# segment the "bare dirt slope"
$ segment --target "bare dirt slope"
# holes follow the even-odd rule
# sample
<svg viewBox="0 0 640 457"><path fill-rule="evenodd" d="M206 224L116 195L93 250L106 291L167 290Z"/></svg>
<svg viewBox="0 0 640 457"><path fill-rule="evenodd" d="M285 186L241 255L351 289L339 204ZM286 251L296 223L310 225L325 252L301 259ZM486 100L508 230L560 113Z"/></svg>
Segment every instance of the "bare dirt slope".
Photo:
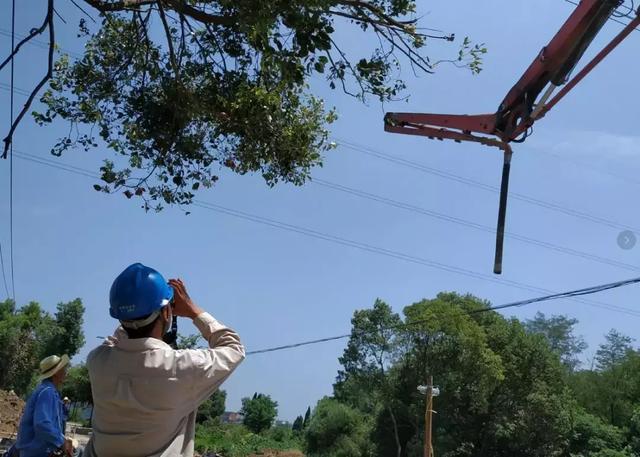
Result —
<svg viewBox="0 0 640 457"><path fill-rule="evenodd" d="M11 392L0 390L0 437L8 437L17 433L17 430L24 405L24 401Z"/></svg>

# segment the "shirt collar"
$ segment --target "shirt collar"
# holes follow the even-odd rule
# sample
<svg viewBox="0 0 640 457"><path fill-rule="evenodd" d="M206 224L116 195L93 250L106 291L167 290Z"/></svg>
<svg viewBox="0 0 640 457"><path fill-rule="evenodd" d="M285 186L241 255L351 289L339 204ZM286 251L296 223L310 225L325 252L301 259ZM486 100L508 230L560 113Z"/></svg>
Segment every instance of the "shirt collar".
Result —
<svg viewBox="0 0 640 457"><path fill-rule="evenodd" d="M117 341L115 345L116 347L125 351L133 352L156 349L172 350L172 347L165 343L165 342L155 338L140 338L134 339L124 338Z"/></svg>
<svg viewBox="0 0 640 457"><path fill-rule="evenodd" d="M43 387L52 387L57 393L57 389L55 385L50 379L46 379L41 382L41 383Z"/></svg>
<svg viewBox="0 0 640 457"><path fill-rule="evenodd" d="M56 396L59 398L59 392L55 385L55 384L48 379L41 381L41 386L43 389L46 388L53 388L54 391Z"/></svg>

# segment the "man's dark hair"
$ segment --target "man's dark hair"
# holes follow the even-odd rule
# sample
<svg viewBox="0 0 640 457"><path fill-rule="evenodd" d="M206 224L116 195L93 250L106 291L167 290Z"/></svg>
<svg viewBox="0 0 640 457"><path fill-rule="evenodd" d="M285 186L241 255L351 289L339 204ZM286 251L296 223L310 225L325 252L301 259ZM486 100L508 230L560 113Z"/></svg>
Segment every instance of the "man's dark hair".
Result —
<svg viewBox="0 0 640 457"><path fill-rule="evenodd" d="M146 338L150 337L154 327L157 321L161 316L161 314L159 314L156 319L155 319L149 324L143 327L136 329L129 328L122 326L128 335L129 339L133 339ZM144 320L150 316L150 314L139 318L139 320Z"/></svg>

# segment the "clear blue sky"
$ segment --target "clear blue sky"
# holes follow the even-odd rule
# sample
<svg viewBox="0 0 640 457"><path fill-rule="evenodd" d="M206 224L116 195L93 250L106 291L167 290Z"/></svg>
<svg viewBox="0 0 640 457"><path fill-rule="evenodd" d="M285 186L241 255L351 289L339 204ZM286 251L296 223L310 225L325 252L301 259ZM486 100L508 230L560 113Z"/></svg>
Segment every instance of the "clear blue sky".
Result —
<svg viewBox="0 0 640 457"><path fill-rule="evenodd" d="M59 302L81 297L86 307L85 330L87 343L76 360L81 360L116 323L108 317L108 290L115 275L131 262L142 261L171 276L183 277L194 299L217 318L238 330L250 350L349 332L352 311L370 306L380 296L400 312L405 305L447 290L472 293L498 304L540 295L499 283L482 280L367 252L194 207L190 216L177 209L145 214L136 202L92 191L93 180L15 158L14 163L14 248L16 298L20 305L35 299L51 312ZM640 32L634 34L554 111L536 126L535 135L516 149L512 170L511 192L554 203L632 227L640 227L637 197L640 191L640 137L637 132L639 63ZM491 276L494 241L492 234L348 195L312 183L304 187L280 186L269 190L259 177L240 177L224 172L218 186L197 196L209 202ZM485 42L489 50L480 77L444 64L435 75L414 78L406 66L411 101L385 107L397 111L472 113L494 112L500 100L574 8L562 0L464 2L439 0L419 3L424 25ZM313 176L493 228L496 220L498 195L341 147L326 156L325 167L316 170ZM431 167L498 187L502 160L497 151L471 144L459 145L383 133L382 108L373 99L367 107L314 81L316 91L341 113L332 129L334 136ZM238 409L241 398L257 391L269 394L280 404L280 418L292 419L331 391L345 341L249 357L224 387L228 392L228 409ZM640 247L624 251L615 243L620 230L512 199L509 204L507 231L640 267ZM637 272L507 239L503 279L559 291L639 276ZM565 300L509 311L522 319L538 312L567 314L581 320L578 329L590 345L585 357L589 358L612 326L634 337L640 318ZM62 125L39 129L28 116L15 134L15 149L46 157ZM16 61L17 87L29 90L45 69L45 49L29 45ZM57 23L60 46L78 52L82 45L75 37L78 13L69 2L59 2L59 10L70 25ZM8 161L0 162L0 241L7 254L9 243L8 206ZM17 29L22 35L42 20L45 0L18 2ZM593 296L595 300L639 310L637 286ZM96 170L101 159L112 154L105 150L68 153L58 161ZM354 30L340 30L341 38L349 42L352 52L370 47L372 38ZM431 41L425 51L437 59L455 54L456 46ZM8 93L0 88L0 126L8 125ZM0 7L0 29L10 30L8 1ZM611 22L596 42L597 47L622 27ZM11 48L9 38L1 34L2 56ZM9 83L9 72L0 73L0 83ZM182 323L182 332L194 330Z"/></svg>

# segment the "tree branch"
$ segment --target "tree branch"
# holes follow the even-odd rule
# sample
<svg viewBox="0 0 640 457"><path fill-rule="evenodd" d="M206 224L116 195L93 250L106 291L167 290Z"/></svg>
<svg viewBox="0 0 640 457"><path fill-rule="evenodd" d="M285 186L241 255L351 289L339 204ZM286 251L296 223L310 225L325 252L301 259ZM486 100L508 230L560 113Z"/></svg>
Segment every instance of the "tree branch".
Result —
<svg viewBox="0 0 640 457"><path fill-rule="evenodd" d="M189 30L192 38L195 43L200 50L203 60L208 64L212 64L218 67L221 71L225 71L225 68L220 65L215 59L210 61L209 58L209 51L203 46L198 37L198 33L193 29L189 21L185 16L184 22Z"/></svg>
<svg viewBox="0 0 640 457"><path fill-rule="evenodd" d="M179 13L192 18L202 23L232 26L235 22L234 18L210 14L194 7L184 0L160 0L171 9ZM103 0L82 0L86 3L103 13L124 11L143 6L152 5L158 3L159 5L159 0L122 0L111 2Z"/></svg>
<svg viewBox="0 0 640 457"><path fill-rule="evenodd" d="M122 11L134 7L156 4L156 0L122 0L114 2L111 2L99 0L84 0L84 2L88 4L94 8L102 12L109 12Z"/></svg>
<svg viewBox="0 0 640 457"><path fill-rule="evenodd" d="M360 87L363 96L367 92L362 83L362 79L355 69L352 65L350 61L342 50L332 38L330 38L331 43L335 49L339 52L344 62L347 66L358 83Z"/></svg>
<svg viewBox="0 0 640 457"><path fill-rule="evenodd" d="M182 68L182 64L185 51L186 52L185 29L186 18L183 14L179 14L181 31L181 37L179 53L178 61L178 65L181 69Z"/></svg>
<svg viewBox="0 0 640 457"><path fill-rule="evenodd" d="M364 1L358 0L340 0L337 4L353 7L357 9L366 9L370 11L378 17L385 20L387 22L400 28L404 29L408 26L416 23L417 19L405 21L399 21L395 19L387 14L380 8L370 3Z"/></svg>
<svg viewBox="0 0 640 457"><path fill-rule="evenodd" d="M165 32L167 40L170 56L171 64L174 70L175 75L177 80L179 78L179 69L174 48L173 43L173 39L172 34L167 22L164 9L162 5L162 0L158 0L159 13Z"/></svg>
<svg viewBox="0 0 640 457"><path fill-rule="evenodd" d="M146 88L146 77L148 73L149 54L150 48L150 40L148 34L147 28L149 19L152 11L149 11L144 19L140 12L133 13L138 15L138 19L141 23L142 29L144 35L145 53L145 63L142 76L141 87L142 90L141 93L143 96Z"/></svg>
<svg viewBox="0 0 640 457"><path fill-rule="evenodd" d="M192 18L200 22L208 24L212 24L230 26L235 24L235 20L233 17L213 15L193 7L183 0L164 0L172 9L179 13Z"/></svg>
<svg viewBox="0 0 640 457"><path fill-rule="evenodd" d="M54 8L54 13L66 26L67 22L61 14Z"/></svg>
<svg viewBox="0 0 640 457"><path fill-rule="evenodd" d="M17 127L30 107L35 97L46 83L52 77L53 71L55 43L54 20L53 21L54 9L54 0L48 0L48 6L46 18L41 28L37 31L31 31L30 35L26 37L12 53L11 58L18 50L20 45L28 41L36 35L42 33L48 26L49 32L48 71L31 93L24 105L23 108L12 124L8 134L3 140L5 145L2 158L6 158L11 144L13 140L13 135ZM5 65L3 64L0 69Z"/></svg>
<svg viewBox="0 0 640 457"><path fill-rule="evenodd" d="M353 20L359 22L369 24L377 24L384 27L389 28L394 28L405 33L412 34L411 31L407 30L406 26L397 25L392 23L371 17L366 15L360 16L357 15L335 10L329 10L329 14L342 17Z"/></svg>
<svg viewBox="0 0 640 457"><path fill-rule="evenodd" d="M227 72L228 68L226 59L224 51L222 47L218 41L216 37L215 31L212 30L210 25L206 25L206 28L209 33L209 34L208 38L212 40L215 44L221 57L223 68L224 66L224 71Z"/></svg>
<svg viewBox="0 0 640 457"><path fill-rule="evenodd" d="M45 31L49 22L49 10L42 24L39 28L31 29L30 33L22 40L18 43L11 53L0 65L0 71L7 65L18 52L23 45ZM53 11L50 13L53 14Z"/></svg>
<svg viewBox="0 0 640 457"><path fill-rule="evenodd" d="M433 72L432 65L419 54L412 50L410 45L406 43L401 35L397 31L390 29L390 33L397 35L400 40L400 46L395 40L392 35L388 35L377 25L373 24L374 29L390 43L391 43L395 50L396 48L409 59L412 64L414 64L423 71L429 74L435 73Z"/></svg>
<svg viewBox="0 0 640 457"><path fill-rule="evenodd" d="M97 23L96 19L92 17L89 13L78 4L76 0L70 0L72 4L76 6L81 12L89 18L92 22Z"/></svg>

